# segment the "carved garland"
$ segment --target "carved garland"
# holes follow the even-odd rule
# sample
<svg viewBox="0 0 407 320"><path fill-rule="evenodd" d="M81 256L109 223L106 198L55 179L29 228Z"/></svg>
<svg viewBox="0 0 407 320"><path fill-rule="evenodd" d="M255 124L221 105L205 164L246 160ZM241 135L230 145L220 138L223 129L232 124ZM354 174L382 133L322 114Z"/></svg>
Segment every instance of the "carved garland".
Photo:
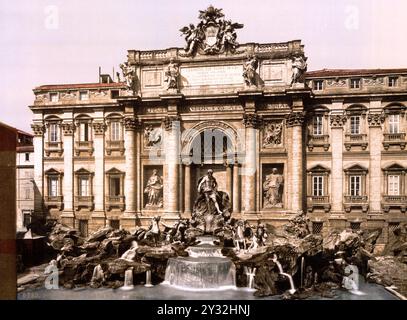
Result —
<svg viewBox="0 0 407 320"><path fill-rule="evenodd" d="M287 124L286 122L287 127L297 126L301 126L303 124L305 116L305 112L293 112L289 114L287 118Z"/></svg>
<svg viewBox="0 0 407 320"><path fill-rule="evenodd" d="M385 117L383 113L369 113L368 115L368 119L369 127L381 127L381 124L385 121Z"/></svg>
<svg viewBox="0 0 407 320"><path fill-rule="evenodd" d="M259 115L254 113L252 114L244 114L243 119L243 123L245 126L246 127L253 128L257 128L261 126L263 121L262 122L262 117Z"/></svg>
<svg viewBox="0 0 407 320"><path fill-rule="evenodd" d="M335 115L330 115L330 123L331 127L343 127L345 124L347 120L347 117L345 115L337 114Z"/></svg>
<svg viewBox="0 0 407 320"><path fill-rule="evenodd" d="M95 135L103 135L107 127L105 123L103 122L93 122L92 124L93 130Z"/></svg>
<svg viewBox="0 0 407 320"><path fill-rule="evenodd" d="M45 126L42 124L32 124L31 127L33 131L35 136L42 136L45 132Z"/></svg>
<svg viewBox="0 0 407 320"><path fill-rule="evenodd" d="M62 128L64 136L65 135L72 135L74 133L75 129L75 125L72 123L62 123Z"/></svg>
<svg viewBox="0 0 407 320"><path fill-rule="evenodd" d="M181 117L177 115L178 116L168 116L163 119L163 123L165 130L169 131L170 130L175 126L175 123L180 121L181 119Z"/></svg>
<svg viewBox="0 0 407 320"><path fill-rule="evenodd" d="M129 131L133 131L137 129L139 127L139 123L135 118L131 117L126 117L124 120L124 122L125 130Z"/></svg>

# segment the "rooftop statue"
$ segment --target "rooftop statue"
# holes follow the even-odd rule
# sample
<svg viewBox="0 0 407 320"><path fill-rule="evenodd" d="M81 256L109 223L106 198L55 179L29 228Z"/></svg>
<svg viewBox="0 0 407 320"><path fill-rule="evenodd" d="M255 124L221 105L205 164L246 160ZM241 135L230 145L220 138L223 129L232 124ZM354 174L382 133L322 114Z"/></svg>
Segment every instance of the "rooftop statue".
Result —
<svg viewBox="0 0 407 320"><path fill-rule="evenodd" d="M206 10L200 10L199 18L200 22L196 25L190 24L180 29L180 30L185 37L186 43L185 49L186 55L191 56L197 53L202 54L234 53L236 48L240 45L236 42L237 35L235 31L237 29L243 28L243 24L233 23L229 20L225 20L221 9L214 8L213 6L209 6Z"/></svg>

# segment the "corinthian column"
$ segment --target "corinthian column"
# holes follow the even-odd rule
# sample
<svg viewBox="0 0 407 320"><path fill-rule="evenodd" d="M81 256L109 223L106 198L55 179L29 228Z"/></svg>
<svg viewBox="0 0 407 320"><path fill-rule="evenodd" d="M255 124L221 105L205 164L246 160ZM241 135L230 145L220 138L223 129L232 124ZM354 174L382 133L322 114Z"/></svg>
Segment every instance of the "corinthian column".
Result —
<svg viewBox="0 0 407 320"><path fill-rule="evenodd" d="M289 116L287 120L287 127L291 128L292 138L292 144L290 148L289 160L291 161L291 172L289 176L289 182L291 185L291 192L289 195L289 201L291 204L291 209L295 212L302 210L303 195L303 155L302 144L303 140L302 131L302 126L304 119L304 112L292 112Z"/></svg>
<svg viewBox="0 0 407 320"><path fill-rule="evenodd" d="M43 215L43 197L45 196L43 188L43 180L44 176L43 167L44 145L44 138L45 126L41 123L35 123L31 126L34 133L33 143L34 149L34 216L37 218L41 218Z"/></svg>
<svg viewBox="0 0 407 320"><path fill-rule="evenodd" d="M185 169L184 182L185 180L184 187L185 192L184 201L184 208L185 214L191 214L191 164L187 163L186 165L185 163Z"/></svg>
<svg viewBox="0 0 407 320"><path fill-rule="evenodd" d="M165 162L164 167L164 209L166 214L171 215L179 215L179 177L180 155L180 124L178 116L167 116L164 121L164 126L165 130L164 135Z"/></svg>
<svg viewBox="0 0 407 320"><path fill-rule="evenodd" d="M94 145L95 169L93 194L94 196L94 211L92 214L92 224L91 229L96 230L100 228L105 226L104 197L105 192L104 189L104 177L105 173L104 158L104 135L106 128L106 124L104 123L103 119L95 121L92 125L94 137L93 139Z"/></svg>
<svg viewBox="0 0 407 320"><path fill-rule="evenodd" d="M331 134L332 152L332 162L331 166L332 170L331 179L331 201L332 207L331 212L337 214L342 212L343 208L342 204L343 202L343 127L346 122L346 117L343 113L342 108L342 101L336 101L333 106L335 112L330 115Z"/></svg>
<svg viewBox="0 0 407 320"><path fill-rule="evenodd" d="M236 161L233 167L233 191L232 189L233 199L232 203L233 207L233 213L240 213L241 209L240 206L241 200L240 180L239 165L237 161Z"/></svg>
<svg viewBox="0 0 407 320"><path fill-rule="evenodd" d="M73 208L73 194L74 190L73 185L73 137L75 129L75 125L71 122L63 122L62 125L63 137L64 159L64 166L63 189L62 187L63 192L64 210L61 216L62 222L68 225L68 226L75 227L75 222Z"/></svg>
<svg viewBox="0 0 407 320"><path fill-rule="evenodd" d="M133 216L136 211L136 174L135 169L136 165L135 150L135 133L137 125L136 121L133 116L129 116L124 119L125 131L125 159L126 163L125 184L124 182L125 190L125 215Z"/></svg>
<svg viewBox="0 0 407 320"><path fill-rule="evenodd" d="M244 118L245 132L245 160L243 173L244 177L243 199L244 203L244 213L249 214L256 213L256 193L257 157L257 128L260 123L261 119L257 114L245 114Z"/></svg>

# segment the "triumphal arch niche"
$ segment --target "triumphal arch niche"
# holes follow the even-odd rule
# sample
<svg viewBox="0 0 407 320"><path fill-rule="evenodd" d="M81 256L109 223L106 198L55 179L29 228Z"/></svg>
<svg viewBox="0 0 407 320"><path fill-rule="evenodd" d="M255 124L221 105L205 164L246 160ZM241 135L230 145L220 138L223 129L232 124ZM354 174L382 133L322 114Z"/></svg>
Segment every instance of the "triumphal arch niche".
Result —
<svg viewBox="0 0 407 320"><path fill-rule="evenodd" d="M307 68L303 45L298 41L262 44L254 43L238 43L238 32L244 25L227 19L221 10L211 6L199 14L196 24L189 24L179 30L185 38L185 47L151 51L128 50L128 60L121 65L126 89L121 91L118 99L125 110L125 122L128 134L132 135L130 150L134 150L134 157L126 156L126 198L133 189L132 201L126 201L126 211L139 211L139 217L143 219L159 214L168 219L191 215L195 201L199 195L199 179L212 169L219 191L226 193L230 201L230 211L235 218L260 219L283 223L292 214L303 208L303 136L304 102L310 95L310 90L304 86L303 75Z"/></svg>

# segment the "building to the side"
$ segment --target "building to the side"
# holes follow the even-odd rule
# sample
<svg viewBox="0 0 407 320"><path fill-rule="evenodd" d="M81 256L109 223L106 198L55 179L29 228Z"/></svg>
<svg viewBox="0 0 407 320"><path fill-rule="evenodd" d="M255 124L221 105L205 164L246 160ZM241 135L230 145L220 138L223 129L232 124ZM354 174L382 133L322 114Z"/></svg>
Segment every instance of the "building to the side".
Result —
<svg viewBox="0 0 407 320"><path fill-rule="evenodd" d="M381 243L387 242L389 232L407 218L407 195L406 191L407 151L406 147L407 69L375 70L325 70L307 72L304 47L299 40L282 43L236 43L236 34L242 25L225 20L220 10L208 8L200 17L201 21L193 28L185 27L186 47L151 51L128 50L128 60L121 65L123 78L114 83L109 75L101 75L99 83L52 85L43 85L34 89L35 101L30 107L33 113L35 180L36 187L35 216L39 218L57 219L80 230L85 235L90 231L106 225L128 228L147 223L152 216L161 214L163 221L172 221L180 216L190 217L197 194L198 179L212 168L220 190L227 192L232 204L233 217L254 221L260 219L279 227L300 210L306 211L312 223L312 232L325 234L331 229L382 229Z"/></svg>
<svg viewBox="0 0 407 320"><path fill-rule="evenodd" d="M34 163L33 159L34 159L33 135L25 132L21 130L17 130L16 167L16 184L17 192L16 196L17 206L16 218L17 224L17 231L27 231L27 227L31 222L31 218L34 212Z"/></svg>

